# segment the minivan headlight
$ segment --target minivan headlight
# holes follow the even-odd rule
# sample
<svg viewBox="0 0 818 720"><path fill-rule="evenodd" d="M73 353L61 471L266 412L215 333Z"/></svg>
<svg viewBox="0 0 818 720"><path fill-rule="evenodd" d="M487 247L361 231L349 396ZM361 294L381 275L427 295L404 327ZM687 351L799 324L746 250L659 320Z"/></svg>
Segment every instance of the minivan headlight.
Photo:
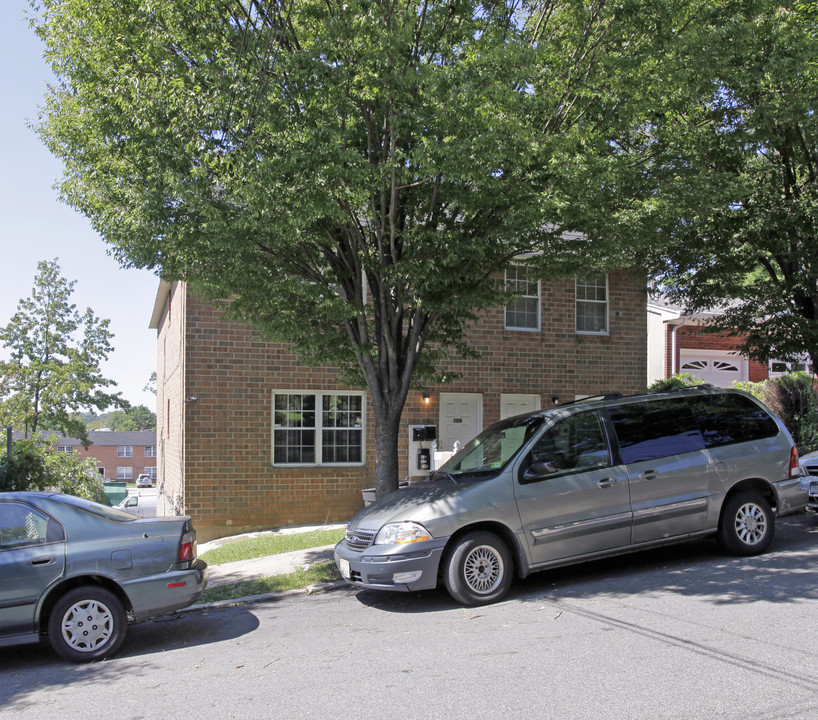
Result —
<svg viewBox="0 0 818 720"><path fill-rule="evenodd" d="M402 522L398 523L391 523L383 526L377 534L374 543L379 545L394 544L405 544L433 539L432 537L422 525L412 522Z"/></svg>

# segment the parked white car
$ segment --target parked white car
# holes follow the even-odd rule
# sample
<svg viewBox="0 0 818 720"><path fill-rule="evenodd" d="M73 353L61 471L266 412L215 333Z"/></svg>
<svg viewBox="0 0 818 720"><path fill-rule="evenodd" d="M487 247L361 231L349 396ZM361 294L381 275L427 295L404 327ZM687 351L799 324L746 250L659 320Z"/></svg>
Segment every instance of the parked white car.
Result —
<svg viewBox="0 0 818 720"><path fill-rule="evenodd" d="M807 507L818 512L818 450L807 454L800 458L799 463L802 469L803 476L801 481L802 487L808 492L808 500Z"/></svg>
<svg viewBox="0 0 818 720"><path fill-rule="evenodd" d="M150 475L146 474L140 474L136 481L136 488L148 488L152 487L152 481Z"/></svg>
<svg viewBox="0 0 818 720"><path fill-rule="evenodd" d="M156 492L144 493L137 491L137 493L130 495L115 507L124 511L142 518L151 518L156 517Z"/></svg>

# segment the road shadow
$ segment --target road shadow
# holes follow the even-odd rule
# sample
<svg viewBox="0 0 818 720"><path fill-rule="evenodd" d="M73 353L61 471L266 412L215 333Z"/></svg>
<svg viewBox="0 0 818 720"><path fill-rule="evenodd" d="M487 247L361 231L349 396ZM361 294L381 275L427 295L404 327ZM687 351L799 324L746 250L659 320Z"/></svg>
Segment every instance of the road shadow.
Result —
<svg viewBox="0 0 818 720"><path fill-rule="evenodd" d="M713 539L696 541L538 572L522 580L517 579L503 602L598 598L657 593L673 593L701 598L716 605L758 602L791 603L818 598L818 514L800 514L776 519L776 536L766 554L745 558L725 555ZM398 613L426 613L463 609L440 588L416 593L397 593L368 590L359 590L355 596L361 604L382 611Z"/></svg>
<svg viewBox="0 0 818 720"><path fill-rule="evenodd" d="M124 644L116 656L105 661L83 665L75 665L63 660L53 652L46 639L38 644L4 648L0 656L0 708L24 712L28 703L26 696L39 689L53 689L76 682L110 683L134 674L136 667L140 672L154 668L151 658L155 653L208 645L238 638L258 629L259 621L248 608L226 608L171 614L130 625ZM231 613L230 623L219 622L219 615L227 612Z"/></svg>

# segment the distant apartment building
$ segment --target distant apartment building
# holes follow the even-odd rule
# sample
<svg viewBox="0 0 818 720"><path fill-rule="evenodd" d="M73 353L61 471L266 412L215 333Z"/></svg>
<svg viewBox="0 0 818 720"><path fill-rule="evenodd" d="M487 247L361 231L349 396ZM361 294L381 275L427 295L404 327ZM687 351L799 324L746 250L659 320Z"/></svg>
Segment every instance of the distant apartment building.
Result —
<svg viewBox="0 0 818 720"><path fill-rule="evenodd" d="M154 482L157 476L156 430L146 431L88 431L88 446L83 446L82 441L76 438L60 437L55 441L57 451L76 452L83 458L92 458L96 461L98 470L105 480L114 481L133 481L141 474L148 474Z"/></svg>

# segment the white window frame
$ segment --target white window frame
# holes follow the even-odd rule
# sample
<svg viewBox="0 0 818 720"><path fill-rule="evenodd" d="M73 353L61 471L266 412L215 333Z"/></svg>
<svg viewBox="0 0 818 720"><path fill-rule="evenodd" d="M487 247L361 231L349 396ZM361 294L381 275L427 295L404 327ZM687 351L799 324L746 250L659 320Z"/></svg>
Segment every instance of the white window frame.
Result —
<svg viewBox="0 0 818 720"><path fill-rule="evenodd" d="M117 468L117 480L133 480L133 468L129 466L121 466Z"/></svg>
<svg viewBox="0 0 818 720"><path fill-rule="evenodd" d="M73 448L70 446L58 445L56 449L57 449L57 452L73 452Z"/></svg>
<svg viewBox="0 0 818 720"><path fill-rule="evenodd" d="M152 446L144 446L144 457L149 458L156 458L156 446L154 445Z"/></svg>
<svg viewBox="0 0 818 720"><path fill-rule="evenodd" d="M575 330L576 334L585 335L598 335L605 336L610 334L610 310L609 305L610 297L608 273L600 274L590 278L575 278ZM579 310L581 304L587 304L604 305L605 330L587 330L578 328L580 315ZM602 286L596 282L600 278L604 278L605 300L589 299L584 297L580 297L580 288L590 286L597 288Z"/></svg>
<svg viewBox="0 0 818 720"><path fill-rule="evenodd" d="M359 391L314 391L293 389L295 390L273 390L271 399L272 423L271 442L271 464L276 467L313 467L317 466L334 467L361 467L365 465L366 455L366 393ZM276 442L276 429L285 430L275 424L276 397L280 395L292 395L311 396L315 397L315 411L316 419L314 428L300 428L304 430L312 430L314 434L315 462L276 462L275 458ZM360 443L361 461L351 462L323 462L323 399L327 396L340 396L359 397L361 401L361 410ZM359 428L346 428L357 432Z"/></svg>
<svg viewBox="0 0 818 720"><path fill-rule="evenodd" d="M536 295L524 294L519 294L504 307L504 323L505 329L510 330L528 332L539 332L541 328L541 283L539 279L536 280ZM534 300L536 303L536 326L522 326L510 324L508 318L509 312L509 308L517 303L526 300ZM505 272L505 286L508 291L511 284L514 283L515 287L512 291L516 291L516 286L522 282L516 277L513 280L509 278L509 267ZM510 266L518 269L523 268L527 271L527 275L533 271L529 266L522 262L513 262ZM527 285L531 285L531 277L527 276L524 281Z"/></svg>
<svg viewBox="0 0 818 720"><path fill-rule="evenodd" d="M809 360L805 357L796 361L783 361L772 359L768 362L768 377L779 377L794 372L802 371L809 372ZM784 365L786 369L782 370L773 370L774 365Z"/></svg>
<svg viewBox="0 0 818 720"><path fill-rule="evenodd" d="M129 458L133 457L133 446L118 446L117 451L117 457L122 458Z"/></svg>
<svg viewBox="0 0 818 720"><path fill-rule="evenodd" d="M152 481L156 480L158 476L156 467L144 467L142 472L150 477Z"/></svg>

